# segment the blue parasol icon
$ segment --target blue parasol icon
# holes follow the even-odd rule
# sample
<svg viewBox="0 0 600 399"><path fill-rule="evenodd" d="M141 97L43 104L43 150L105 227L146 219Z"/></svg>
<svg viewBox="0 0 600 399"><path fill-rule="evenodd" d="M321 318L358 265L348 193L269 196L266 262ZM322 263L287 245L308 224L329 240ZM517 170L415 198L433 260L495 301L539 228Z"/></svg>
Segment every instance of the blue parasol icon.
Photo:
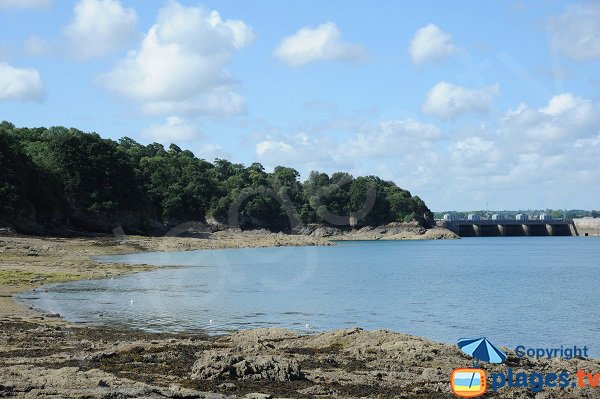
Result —
<svg viewBox="0 0 600 399"><path fill-rule="evenodd" d="M474 364L476 368L479 361L483 361L491 363L502 363L507 359L507 355L495 346L485 338L469 339L458 339L458 347L465 353L475 359Z"/></svg>

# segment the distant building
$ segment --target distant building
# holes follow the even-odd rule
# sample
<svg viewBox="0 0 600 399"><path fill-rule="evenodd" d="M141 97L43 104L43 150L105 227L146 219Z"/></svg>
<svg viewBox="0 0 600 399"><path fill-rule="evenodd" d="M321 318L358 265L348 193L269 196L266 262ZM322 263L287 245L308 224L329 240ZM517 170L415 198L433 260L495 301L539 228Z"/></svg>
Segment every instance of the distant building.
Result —
<svg viewBox="0 0 600 399"><path fill-rule="evenodd" d="M496 221L502 220L502 216L499 214L493 214L491 218L491 220Z"/></svg>
<svg viewBox="0 0 600 399"><path fill-rule="evenodd" d="M443 216L443 220L446 221L451 221L455 219L453 215L449 214L444 214Z"/></svg>
<svg viewBox="0 0 600 399"><path fill-rule="evenodd" d="M519 221L527 221L529 220L529 216L525 214L521 214L521 213L516 215L516 220Z"/></svg>
<svg viewBox="0 0 600 399"><path fill-rule="evenodd" d="M478 215L473 214L469 214L467 218L470 221L478 221L480 220L480 216Z"/></svg>
<svg viewBox="0 0 600 399"><path fill-rule="evenodd" d="M540 214L539 219L542 221L551 221L552 219L552 217L550 215L546 214Z"/></svg>

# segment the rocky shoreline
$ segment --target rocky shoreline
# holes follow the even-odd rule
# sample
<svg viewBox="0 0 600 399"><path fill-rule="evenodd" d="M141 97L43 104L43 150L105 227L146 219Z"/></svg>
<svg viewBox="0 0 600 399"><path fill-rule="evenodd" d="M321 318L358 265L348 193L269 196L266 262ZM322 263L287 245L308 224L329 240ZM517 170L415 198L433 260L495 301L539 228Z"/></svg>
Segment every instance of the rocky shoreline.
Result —
<svg viewBox="0 0 600 399"><path fill-rule="evenodd" d="M332 245L329 241L316 235L287 236L262 232L237 233L229 231L212 233L203 239L187 237L105 237L66 239L26 237L0 237L0 397L35 398L305 398L325 397L346 398L374 397L389 398L454 398L448 383L451 369L470 366L470 360L455 347L389 331L340 330L308 335L281 329L263 329L242 331L222 336L208 336L200 333L160 334L132 330L69 324L55 315L43 315L16 304L11 298L14 293L47 283L85 278L100 278L152 269L147 265L101 264L92 261L91 256L149 251L176 251L200 249L295 245ZM600 372L600 361L592 359L528 361L516 358L510 351L509 365L514 368L541 372L563 370L574 372L580 368L593 372ZM597 388L546 389L535 394L525 389L505 389L488 397L531 398L595 398ZM365 237L390 237L400 233L393 230L384 232L371 230L360 233ZM501 370L503 366L485 366L488 371Z"/></svg>

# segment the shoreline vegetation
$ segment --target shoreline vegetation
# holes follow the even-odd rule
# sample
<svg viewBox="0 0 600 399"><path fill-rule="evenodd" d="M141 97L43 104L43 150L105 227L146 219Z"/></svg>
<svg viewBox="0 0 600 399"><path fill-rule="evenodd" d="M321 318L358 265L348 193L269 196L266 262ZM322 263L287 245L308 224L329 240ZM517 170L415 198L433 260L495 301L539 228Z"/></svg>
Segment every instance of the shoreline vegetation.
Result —
<svg viewBox="0 0 600 399"><path fill-rule="evenodd" d="M71 238L0 236L0 396L27 398L55 397L66 398L256 398L374 397L391 398L453 398L448 382L451 370L457 367L470 367L471 360L454 346L389 331L365 331L357 328L306 335L282 329L263 329L242 331L222 336L208 336L200 333L160 334L132 330L71 324L52 314L41 314L13 302L13 294L49 283L89 278L101 278L155 269L147 265L97 263L91 257L149 251L179 251L215 248L234 248L294 245L331 245L330 241L316 235L288 235L259 231L218 231L202 238L180 237L103 236ZM578 369L593 371L600 369L600 360L590 359L530 361L518 358L508 349L510 367L537 372L564 370L574 373ZM592 398L596 393L594 388L543 391L541 398ZM523 398L533 397L526 389L507 389L502 390L502 397ZM497 365L485 365L489 372L503 370Z"/></svg>
<svg viewBox="0 0 600 399"><path fill-rule="evenodd" d="M303 183L297 170L279 165L270 173L259 162L247 166L222 159L209 162L173 144L167 148L157 143L143 145L127 137L115 141L72 128L59 127L19 128L5 121L0 124L0 226L23 234L72 235L87 233L112 233L116 230L129 234L160 236L191 221L204 224L212 231L234 228L245 230L264 229L275 232L293 233L315 224L348 231L369 226L383 226L392 223L416 223L424 228L435 226L433 214L422 200L394 183L375 176L353 176L344 172L328 174L313 170Z"/></svg>

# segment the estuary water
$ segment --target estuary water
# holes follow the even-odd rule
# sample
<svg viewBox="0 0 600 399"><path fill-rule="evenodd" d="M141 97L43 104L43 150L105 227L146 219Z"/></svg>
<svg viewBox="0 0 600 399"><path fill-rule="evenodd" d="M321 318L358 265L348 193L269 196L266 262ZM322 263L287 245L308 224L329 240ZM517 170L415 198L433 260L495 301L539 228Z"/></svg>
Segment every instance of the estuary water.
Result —
<svg viewBox="0 0 600 399"><path fill-rule="evenodd" d="M284 327L310 332L339 328L360 327L367 329L385 329L417 335L442 342L455 343L458 338L486 337L498 345L538 347L587 346L593 356L600 357L600 319L598 315L600 262L600 239L579 237L492 237L434 241L390 241L340 242L330 247L287 247L255 249L209 250L174 253L150 253L109 257L102 260L167 266L154 271L107 279L56 284L21 294L19 301L42 311L60 314L69 321L93 324L116 325L155 331L185 331L198 330L216 333L259 327Z"/></svg>

